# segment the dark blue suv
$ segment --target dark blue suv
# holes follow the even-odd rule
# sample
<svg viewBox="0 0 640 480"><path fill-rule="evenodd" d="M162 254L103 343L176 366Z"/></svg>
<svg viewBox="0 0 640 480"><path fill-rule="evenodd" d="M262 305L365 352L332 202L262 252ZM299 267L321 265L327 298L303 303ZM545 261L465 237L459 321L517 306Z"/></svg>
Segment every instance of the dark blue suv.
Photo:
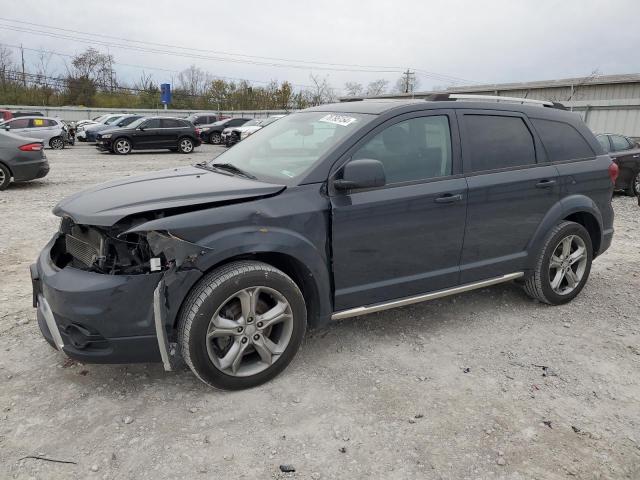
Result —
<svg viewBox="0 0 640 480"><path fill-rule="evenodd" d="M170 370L181 357L201 380L218 388L237 389L255 386L276 376L294 358L308 327L510 281L520 282L531 297L555 306L572 300L588 279L592 260L610 246L613 233L612 193L618 168L578 116L550 103L516 99L467 99L444 95L428 101L355 101L316 107L287 116L214 159L202 164L113 181L71 196L54 207L62 224L31 269L39 325L47 341L70 357L86 362L120 363L160 361Z"/></svg>

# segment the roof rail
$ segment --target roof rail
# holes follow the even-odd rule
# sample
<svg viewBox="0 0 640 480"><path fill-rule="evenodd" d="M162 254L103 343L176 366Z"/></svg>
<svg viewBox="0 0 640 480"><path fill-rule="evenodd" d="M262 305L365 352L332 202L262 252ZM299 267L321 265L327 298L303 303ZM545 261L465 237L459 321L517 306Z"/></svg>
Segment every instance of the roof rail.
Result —
<svg viewBox="0 0 640 480"><path fill-rule="evenodd" d="M527 104L536 106L554 108L566 110L565 106L557 102L537 100L517 97L498 96L490 95L458 94L453 94L443 93L441 94L434 94L424 98L428 101L446 101L459 100L482 101L491 101L509 103Z"/></svg>

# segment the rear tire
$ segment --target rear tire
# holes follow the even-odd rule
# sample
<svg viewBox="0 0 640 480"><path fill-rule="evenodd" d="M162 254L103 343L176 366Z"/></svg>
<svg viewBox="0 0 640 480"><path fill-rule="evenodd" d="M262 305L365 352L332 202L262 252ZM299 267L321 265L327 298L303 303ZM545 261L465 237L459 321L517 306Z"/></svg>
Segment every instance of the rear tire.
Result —
<svg viewBox="0 0 640 480"><path fill-rule="evenodd" d="M236 390L254 387L274 378L293 360L302 343L306 329L306 305L302 294L295 282L283 272L265 263L252 261L237 261L221 267L208 274L191 290L180 312L178 340L184 360L196 376L205 383L219 389Z"/></svg>
<svg viewBox="0 0 640 480"><path fill-rule="evenodd" d="M183 137L178 140L178 151L181 153L185 154L192 153L195 147L193 142L190 138L186 137Z"/></svg>
<svg viewBox="0 0 640 480"><path fill-rule="evenodd" d="M7 189L11 181L11 173L8 168L1 164L0 165L0 191Z"/></svg>
<svg viewBox="0 0 640 480"><path fill-rule="evenodd" d="M60 137L53 137L52 139L51 137L49 144L51 148L56 150L63 149L65 144L63 139Z"/></svg>
<svg viewBox="0 0 640 480"><path fill-rule="evenodd" d="M589 276L593 254L592 242L589 234L583 226L575 222L563 221L549 232L539 255L533 272L525 281L524 290L530 297L551 305L559 305L569 302L578 295L584 286Z"/></svg>
<svg viewBox="0 0 640 480"><path fill-rule="evenodd" d="M625 189L625 194L628 196L639 196L640 194L640 172L637 174L631 179L630 184L626 190Z"/></svg>

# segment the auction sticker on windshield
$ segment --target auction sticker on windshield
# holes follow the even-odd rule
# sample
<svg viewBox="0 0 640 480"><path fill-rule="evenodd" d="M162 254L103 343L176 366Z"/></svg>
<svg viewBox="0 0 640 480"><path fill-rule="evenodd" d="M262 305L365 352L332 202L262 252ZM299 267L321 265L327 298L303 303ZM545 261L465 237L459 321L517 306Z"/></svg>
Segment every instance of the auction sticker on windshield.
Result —
<svg viewBox="0 0 640 480"><path fill-rule="evenodd" d="M357 118L342 115L328 114L317 121L322 122L335 124L343 126L347 126L352 123L356 122Z"/></svg>

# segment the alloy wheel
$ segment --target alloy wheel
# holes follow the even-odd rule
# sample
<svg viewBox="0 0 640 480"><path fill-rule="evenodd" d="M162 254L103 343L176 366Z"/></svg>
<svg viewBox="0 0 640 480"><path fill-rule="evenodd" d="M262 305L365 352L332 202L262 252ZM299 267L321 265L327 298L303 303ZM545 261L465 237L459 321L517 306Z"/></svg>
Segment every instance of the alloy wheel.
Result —
<svg viewBox="0 0 640 480"><path fill-rule="evenodd" d="M206 345L209 358L216 368L228 375L241 377L255 375L265 370L275 363L286 350L293 332L293 314L290 304L282 294L271 288L263 286L257 286L240 290L223 302L211 319L207 330Z"/></svg>
<svg viewBox="0 0 640 480"><path fill-rule="evenodd" d="M567 295L577 288L584 276L588 260L587 252L585 243L582 238L576 235L568 235L560 241L553 251L549 264L549 279L552 290L559 295Z"/></svg>
<svg viewBox="0 0 640 480"><path fill-rule="evenodd" d="M0 185L3 185L7 179L5 174L4 169L0 168Z"/></svg>
<svg viewBox="0 0 640 480"><path fill-rule="evenodd" d="M64 147L64 142L62 139L58 138L55 138L51 140L50 144L52 149L63 149Z"/></svg>
<svg viewBox="0 0 640 480"><path fill-rule="evenodd" d="M180 143L180 148L183 153L190 153L193 149L193 143L188 139L183 139Z"/></svg>
<svg viewBox="0 0 640 480"><path fill-rule="evenodd" d="M640 173L638 173L635 178L634 181L633 188L634 186L634 191L635 195L640 196Z"/></svg>
<svg viewBox="0 0 640 480"><path fill-rule="evenodd" d="M128 141L124 139L121 139L116 142L115 148L116 150L119 154L127 154L131 151L131 147Z"/></svg>

